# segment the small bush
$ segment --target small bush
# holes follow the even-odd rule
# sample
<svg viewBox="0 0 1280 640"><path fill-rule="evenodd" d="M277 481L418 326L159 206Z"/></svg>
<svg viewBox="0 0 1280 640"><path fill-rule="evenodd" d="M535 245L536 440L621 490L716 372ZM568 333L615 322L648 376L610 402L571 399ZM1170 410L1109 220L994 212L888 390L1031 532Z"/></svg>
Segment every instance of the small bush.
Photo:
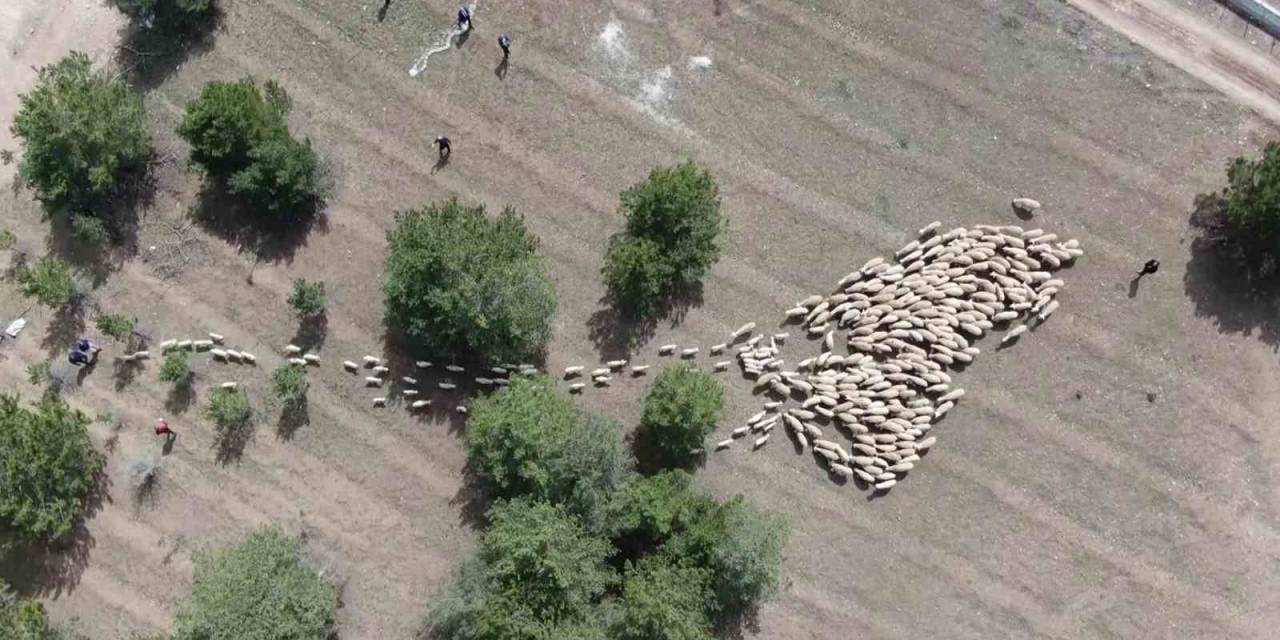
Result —
<svg viewBox="0 0 1280 640"><path fill-rule="evenodd" d="M132 334L134 327L134 321L123 314L99 314L96 319L96 326L99 332L112 338L121 341L125 340Z"/></svg>
<svg viewBox="0 0 1280 640"><path fill-rule="evenodd" d="M618 640L712 640L712 626L706 611L704 596L709 573L706 569L678 564L677 560L665 555L648 557L627 568L621 601L622 613L612 636Z"/></svg>
<svg viewBox="0 0 1280 640"><path fill-rule="evenodd" d="M308 283L305 279L294 279L291 293L287 300L288 304L297 315L304 318L318 316L325 313L326 305L326 297L325 284L321 282Z"/></svg>
<svg viewBox="0 0 1280 640"><path fill-rule="evenodd" d="M615 302L624 312L636 316L648 315L659 308L661 300L679 289L695 286L720 256L719 236L727 225L721 216L717 184L709 173L689 161L673 167L654 169L646 180L622 193L620 208L626 219L625 232L611 241L602 270Z"/></svg>
<svg viewBox="0 0 1280 640"><path fill-rule="evenodd" d="M17 279L20 292L51 308L57 309L63 307L73 299L76 293L75 284L70 265L55 257L47 257L40 260L34 267L25 268L18 272Z"/></svg>
<svg viewBox="0 0 1280 640"><path fill-rule="evenodd" d="M204 25L212 18L214 11L214 0L114 0L115 7L136 23L146 28L154 28L172 32L181 32L196 29Z"/></svg>
<svg viewBox="0 0 1280 640"><path fill-rule="evenodd" d="M48 396L30 409L20 407L17 396L0 394L0 530L7 530L21 540L31 542L56 540L69 533L75 520L81 512L103 466L103 458L93 447L85 427L89 424L88 418L55 396Z"/></svg>
<svg viewBox="0 0 1280 640"><path fill-rule="evenodd" d="M72 230L76 241L87 246L97 246L106 243L108 239L108 234L106 226L102 219L94 216L83 214L74 214L71 219Z"/></svg>
<svg viewBox="0 0 1280 640"><path fill-rule="evenodd" d="M268 529L251 535L239 545L228 549L197 552L194 557L194 577L191 598L180 607L175 622L174 640L326 640L333 634L334 617L338 601L336 589L303 563L300 554L300 541L274 529Z"/></svg>
<svg viewBox="0 0 1280 640"><path fill-rule="evenodd" d="M5 229L0 229L0 250L8 250L15 246L17 240L16 236L11 230Z"/></svg>
<svg viewBox="0 0 1280 640"><path fill-rule="evenodd" d="M469 352L498 361L520 361L539 352L550 339L550 323L556 307L554 289L541 258L537 254L538 241L526 229L522 220L509 208L493 219L486 217L484 207L466 207L451 201L397 214L397 226L390 234L384 286L386 323L431 350L446 353Z"/></svg>
<svg viewBox="0 0 1280 640"><path fill-rule="evenodd" d="M181 384L188 382L191 375L190 359L188 351L174 350L166 354L158 374L160 381Z"/></svg>
<svg viewBox="0 0 1280 640"><path fill-rule="evenodd" d="M611 422L578 413L570 399L557 392L555 382L547 377L517 378L506 390L478 400L473 404L465 437L469 463L479 477L486 481L497 496L510 498L526 496L561 505L593 529L603 524L603 511L611 494L629 475L632 462L622 446L619 428Z"/></svg>
<svg viewBox="0 0 1280 640"><path fill-rule="evenodd" d="M1274 142L1266 144L1261 157L1257 159L1238 157L1231 161L1227 170L1228 185L1225 191L1227 220L1237 240L1257 256L1250 256L1255 259L1267 257L1280 259L1280 143Z"/></svg>
<svg viewBox="0 0 1280 640"><path fill-rule="evenodd" d="M56 632L49 624L46 612L41 603L35 600L21 599L10 602L0 601L0 638L19 640L62 640L62 635ZM0 587L8 587L1 582Z"/></svg>
<svg viewBox="0 0 1280 640"><path fill-rule="evenodd" d="M219 388L210 395L209 403L205 408L205 416L213 422L221 440L227 438L238 432L247 425L252 416L252 410L247 397L241 389L227 389Z"/></svg>
<svg viewBox="0 0 1280 640"><path fill-rule="evenodd" d="M23 180L35 188L38 197L50 211L61 213L68 211L93 211L113 194L123 171L140 164L148 152L148 141L144 130L142 100L122 81L114 79L105 71L93 70L89 57L81 52L72 52L57 63L41 68L35 88L24 96L10 131L22 141L23 155L19 170Z"/></svg>
<svg viewBox="0 0 1280 640"><path fill-rule="evenodd" d="M37 386L43 385L50 380L51 372L51 365L49 361L29 364L26 368L27 379L30 384Z"/></svg>
<svg viewBox="0 0 1280 640"><path fill-rule="evenodd" d="M266 82L261 87L250 78L234 82L211 82L205 85L200 96L188 104L177 133L192 146L190 161L211 177L225 181L230 191L241 196L261 214L276 220L296 214L308 202L318 197L320 169L318 159L308 141L298 142L290 137L286 117L291 105L283 89L273 82Z"/></svg>
<svg viewBox="0 0 1280 640"><path fill-rule="evenodd" d="M288 408L305 402L309 385L307 379L305 370L301 367L289 364L284 364L273 371L272 378L272 394Z"/></svg>
<svg viewBox="0 0 1280 640"><path fill-rule="evenodd" d="M645 444L657 454L659 463L670 466L682 464L689 459L692 450L703 448L706 436L713 431L722 414L723 402L723 389L719 382L709 374L687 365L665 368L657 377L653 388L644 403L640 427Z"/></svg>

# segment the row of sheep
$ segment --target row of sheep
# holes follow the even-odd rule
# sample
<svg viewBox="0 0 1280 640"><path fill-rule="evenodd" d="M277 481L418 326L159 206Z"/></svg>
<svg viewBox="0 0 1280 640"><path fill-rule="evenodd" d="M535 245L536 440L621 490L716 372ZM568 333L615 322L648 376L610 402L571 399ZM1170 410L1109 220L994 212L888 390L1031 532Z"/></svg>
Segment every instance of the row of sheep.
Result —
<svg viewBox="0 0 1280 640"><path fill-rule="evenodd" d="M195 352L209 352L213 358L222 361L252 365L256 365L258 357L247 351L223 348L225 337L221 334L210 332L207 339L168 339L161 342L159 346L162 353L167 353L174 350L181 350Z"/></svg>
<svg viewBox="0 0 1280 640"><path fill-rule="evenodd" d="M892 488L937 440L928 433L964 395L963 389L953 388L948 368L969 362L981 352L973 343L990 331L1023 319L1003 336L1006 343L1026 331L1031 317L1043 323L1058 307L1056 296L1065 284L1051 274L1083 254L1075 240L1059 242L1055 234L1013 226L979 226L938 233L940 222L920 229L919 238L899 250L892 262L877 257L841 279L832 295L812 295L785 312L786 321L798 322L810 337L821 341L819 353L786 369L778 340L755 336L739 349L738 361L743 374L756 380L756 388L772 396L763 409L717 444L717 451L732 447L738 438L750 435L753 450L766 445L775 426L783 423L799 447L808 448L836 476L859 479L877 490ZM823 425L846 436L848 449L829 435ZM837 338L847 346L845 354L836 353ZM784 406L791 400L801 400L800 406Z"/></svg>

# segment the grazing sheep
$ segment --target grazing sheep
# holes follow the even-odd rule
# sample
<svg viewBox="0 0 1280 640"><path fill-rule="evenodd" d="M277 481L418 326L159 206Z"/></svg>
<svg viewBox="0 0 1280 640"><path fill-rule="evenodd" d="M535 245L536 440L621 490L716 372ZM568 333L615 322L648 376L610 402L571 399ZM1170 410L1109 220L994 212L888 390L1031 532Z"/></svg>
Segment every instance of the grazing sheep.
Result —
<svg viewBox="0 0 1280 640"><path fill-rule="evenodd" d="M193 349L198 350L205 350L209 349L213 347L213 342L210 340L193 340L192 345Z"/></svg>
<svg viewBox="0 0 1280 640"><path fill-rule="evenodd" d="M569 386L570 393L576 393L581 392L585 388L586 384L584 383L574 383Z"/></svg>
<svg viewBox="0 0 1280 640"><path fill-rule="evenodd" d="M411 397L419 395L419 391L415 389L406 389L402 391L402 395L407 397Z"/></svg>
<svg viewBox="0 0 1280 640"><path fill-rule="evenodd" d="M220 349L214 348L210 350L210 354L213 358L221 360L225 360L227 357L227 351Z"/></svg>
<svg viewBox="0 0 1280 640"><path fill-rule="evenodd" d="M372 400L372 405L375 407L385 407L386 403L386 397L373 397Z"/></svg>
<svg viewBox="0 0 1280 640"><path fill-rule="evenodd" d="M224 342L224 336L220 334L210 332L207 334L209 339L215 343L220 344Z"/></svg>
<svg viewBox="0 0 1280 640"><path fill-rule="evenodd" d="M808 308L802 306L798 306L785 311L785 315L788 320L795 320L807 316L809 312Z"/></svg>
<svg viewBox="0 0 1280 640"><path fill-rule="evenodd" d="M1028 325L1024 324L1013 328L1005 334L1001 341L1002 344L1017 338L1028 330Z"/></svg>
<svg viewBox="0 0 1280 640"><path fill-rule="evenodd" d="M626 365L628 361L624 359L620 360L613 360L606 362L606 366L611 370L616 370L620 369Z"/></svg>
<svg viewBox="0 0 1280 640"><path fill-rule="evenodd" d="M590 372L590 377L595 377L604 376L609 374L611 370L607 368L599 368L595 369Z"/></svg>
<svg viewBox="0 0 1280 640"><path fill-rule="evenodd" d="M428 361L416 361L415 366L419 369L426 369L431 367L432 363ZM378 364L377 358L376 360L375 358L373 364ZM368 362L368 358L366 358L366 362Z"/></svg>
<svg viewBox="0 0 1280 640"><path fill-rule="evenodd" d="M727 370L730 365L731 365L731 361L720 361L713 364L713 371L719 372Z"/></svg>
<svg viewBox="0 0 1280 640"><path fill-rule="evenodd" d="M767 443L772 434L765 434L754 441L753 445L753 449L758 449Z"/></svg>
<svg viewBox="0 0 1280 640"><path fill-rule="evenodd" d="M680 356L682 358L694 358L699 351L699 347L693 347L691 348L687 348L682 350Z"/></svg>
<svg viewBox="0 0 1280 640"><path fill-rule="evenodd" d="M289 358L288 360L289 364L297 366L307 366L307 361L301 358Z"/></svg>
<svg viewBox="0 0 1280 640"><path fill-rule="evenodd" d="M256 357L254 354L247 352L240 352L240 356L243 361L249 364L256 364Z"/></svg>
<svg viewBox="0 0 1280 640"><path fill-rule="evenodd" d="M612 379L612 377L607 375L603 376L593 377L592 382L597 386L605 387L609 386Z"/></svg>
<svg viewBox="0 0 1280 640"><path fill-rule="evenodd" d="M449 382L439 382L437 386L442 390L451 390L456 389L456 384Z"/></svg>
<svg viewBox="0 0 1280 640"><path fill-rule="evenodd" d="M353 372L358 371L359 367L357 363L348 360L343 362L343 367L347 370Z"/></svg>
<svg viewBox="0 0 1280 640"><path fill-rule="evenodd" d="M668 344L660 346L658 351L658 355L663 356L670 355L677 349L678 345L674 344Z"/></svg>
<svg viewBox="0 0 1280 640"><path fill-rule="evenodd" d="M483 386L492 386L494 383L494 379L489 378L485 377L475 377L474 379L476 384Z"/></svg>
<svg viewBox="0 0 1280 640"><path fill-rule="evenodd" d="M564 377L568 378L577 376L581 374L585 367L581 366L571 366L564 369Z"/></svg>
<svg viewBox="0 0 1280 640"><path fill-rule="evenodd" d="M366 386L373 386L380 387L383 383L383 379L376 377L365 377Z"/></svg>
<svg viewBox="0 0 1280 640"><path fill-rule="evenodd" d="M418 384L418 380L414 378L407 376L402 376L401 380L406 384L415 386Z"/></svg>
<svg viewBox="0 0 1280 640"><path fill-rule="evenodd" d="M715 450L721 450L727 448L732 445L734 439L730 438L730 439L723 440L719 442L715 445Z"/></svg>
<svg viewBox="0 0 1280 640"><path fill-rule="evenodd" d="M363 359L364 366L368 367L372 367L380 365L382 361L378 358L370 355L365 355Z"/></svg>
<svg viewBox="0 0 1280 640"><path fill-rule="evenodd" d="M634 365L630 368L633 375L642 375L649 369L649 365Z"/></svg>
<svg viewBox="0 0 1280 640"><path fill-rule="evenodd" d="M187 350L192 349L193 340L182 340L176 343L176 348L183 350Z"/></svg>
<svg viewBox="0 0 1280 640"><path fill-rule="evenodd" d="M303 359L308 363L314 365L319 366L320 362L320 357L315 354L304 354Z"/></svg>
<svg viewBox="0 0 1280 640"><path fill-rule="evenodd" d="M465 371L464 367L457 365L446 365L445 368L448 371L454 373L461 373Z"/></svg>
<svg viewBox="0 0 1280 640"><path fill-rule="evenodd" d="M243 353L234 350L228 349L225 352L228 359L232 361L241 361L243 358Z"/></svg>
<svg viewBox="0 0 1280 640"><path fill-rule="evenodd" d="M464 405L459 405L454 409L458 414L462 414L464 415L468 413L468 408Z"/></svg>
<svg viewBox="0 0 1280 640"><path fill-rule="evenodd" d="M389 368L384 366L375 366L370 370L376 375L382 376L389 373Z"/></svg>
<svg viewBox="0 0 1280 640"><path fill-rule="evenodd" d="M284 353L288 355L292 355L302 353L303 349L296 345L292 344L288 344L283 348Z"/></svg>
<svg viewBox="0 0 1280 640"><path fill-rule="evenodd" d="M710 347L709 352L712 355L717 355L723 352L727 345L723 343L717 344Z"/></svg>
<svg viewBox="0 0 1280 640"><path fill-rule="evenodd" d="M175 339L167 339L160 343L159 347L162 352L166 351L176 346L179 342Z"/></svg>
<svg viewBox="0 0 1280 640"><path fill-rule="evenodd" d="M754 330L756 326L756 322L750 322L743 325L736 330L730 336L735 340L747 335Z"/></svg>
<svg viewBox="0 0 1280 640"><path fill-rule="evenodd" d="M416 400L410 405L412 409L416 410L428 407L430 406L431 402L430 400L424 400Z"/></svg>
<svg viewBox="0 0 1280 640"><path fill-rule="evenodd" d="M235 389L239 386L237 382L225 382L218 385L222 389Z"/></svg>

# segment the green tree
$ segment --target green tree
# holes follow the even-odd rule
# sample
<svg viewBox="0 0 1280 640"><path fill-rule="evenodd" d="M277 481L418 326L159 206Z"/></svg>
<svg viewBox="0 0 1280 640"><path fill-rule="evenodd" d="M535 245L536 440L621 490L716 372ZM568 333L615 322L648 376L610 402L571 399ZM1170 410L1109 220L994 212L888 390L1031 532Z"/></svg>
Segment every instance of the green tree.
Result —
<svg viewBox="0 0 1280 640"><path fill-rule="evenodd" d="M104 459L92 446L85 427L89 422L88 418L55 396L48 396L30 409L20 406L16 395L0 395L0 526L12 532L18 539L31 542L56 540L68 533L94 487Z"/></svg>
<svg viewBox="0 0 1280 640"><path fill-rule="evenodd" d="M135 22L147 28L154 28L166 31L185 31L200 28L212 19L215 6L213 0L114 0L115 7Z"/></svg>
<svg viewBox="0 0 1280 640"><path fill-rule="evenodd" d="M71 269L67 263L56 257L44 257L33 267L21 269L17 275L19 290L23 295L33 298L42 304L55 309L63 307L72 300L76 293L75 284Z"/></svg>
<svg viewBox="0 0 1280 640"><path fill-rule="evenodd" d="M718 504L711 498L692 489L692 476L681 470L667 470L651 476L636 476L626 482L614 496L608 511L608 521L612 528L612 535L628 547L645 547L654 548L664 543L677 533L686 529Z"/></svg>
<svg viewBox="0 0 1280 640"><path fill-rule="evenodd" d="M125 340L132 334L134 327L134 321L123 314L99 314L96 319L96 327L103 334L117 340Z"/></svg>
<svg viewBox="0 0 1280 640"><path fill-rule="evenodd" d="M556 307L554 288L537 253L538 240L528 233L521 218L510 208L494 219L487 218L483 206L464 207L455 200L397 214L397 225L390 234L384 286L386 323L433 351L457 353L464 350L498 361L519 361L540 351L550 339L550 322Z"/></svg>
<svg viewBox="0 0 1280 640"><path fill-rule="evenodd" d="M554 380L544 376L517 378L503 391L477 400L472 407L465 438L469 463L479 477L486 481L498 496L510 498L525 496L561 505L593 529L603 524L603 512L611 494L629 475L632 463L622 444L618 426L604 419L579 413L569 398L557 392Z"/></svg>
<svg viewBox="0 0 1280 640"><path fill-rule="evenodd" d="M189 352L182 350L173 350L166 354L158 374L161 381L174 383L178 385L189 383L191 373Z"/></svg>
<svg viewBox="0 0 1280 640"><path fill-rule="evenodd" d="M303 562L300 556L301 541L274 529L267 529L250 535L242 544L227 549L201 551L194 555L194 578L191 598L179 608L175 626L175 640L328 640L334 630L334 617L337 605L337 590Z"/></svg>
<svg viewBox="0 0 1280 640"><path fill-rule="evenodd" d="M606 253L603 274L615 301L624 312L637 316L650 314L659 307L660 299L680 289L696 285L719 258L721 248L719 237L727 225L721 215L717 184L709 173L689 161L676 166L654 169L646 180L621 193L620 209L626 220L625 232L612 240Z"/></svg>
<svg viewBox="0 0 1280 640"><path fill-rule="evenodd" d="M712 627L705 608L705 590L709 577L707 569L679 564L668 555L649 556L635 565L629 565L625 575L621 604L622 614L612 635L618 640L712 640Z"/></svg>
<svg viewBox="0 0 1280 640"><path fill-rule="evenodd" d="M304 368L287 363L275 369L272 375L272 390L275 397L283 403L287 410L306 402L306 395L309 386Z"/></svg>
<svg viewBox="0 0 1280 640"><path fill-rule="evenodd" d="M16 640L60 640L61 636L50 627L45 610L39 601L22 599L10 602L0 601L0 638ZM8 586L0 582L0 587Z"/></svg>
<svg viewBox="0 0 1280 640"><path fill-rule="evenodd" d="M666 367L657 377L653 388L644 403L640 427L645 444L655 452L659 463L672 466L681 464L688 459L692 450L704 447L704 439L714 430L723 410L723 389L719 382L709 374L687 365Z"/></svg>
<svg viewBox="0 0 1280 640"><path fill-rule="evenodd" d="M287 300L288 304L298 316L305 318L318 316L325 313L326 305L326 294L324 282L315 282L309 283L304 279L294 279L291 293Z"/></svg>
<svg viewBox="0 0 1280 640"><path fill-rule="evenodd" d="M776 515L757 512L739 496L712 509L700 509L697 517L665 545L664 551L695 565L706 568L710 574L708 604L713 612L734 613L744 611L776 593L780 578L781 552L787 538L787 529L784 521Z"/></svg>
<svg viewBox="0 0 1280 640"><path fill-rule="evenodd" d="M36 189L38 197L50 211L58 213L93 212L116 190L121 173L141 164L148 151L148 143L143 124L142 98L130 91L126 84L101 70L94 70L88 56L82 52L72 52L57 63L41 68L34 89L20 98L21 104L10 131L21 140L23 155L19 170L22 178Z"/></svg>
<svg viewBox="0 0 1280 640"><path fill-rule="evenodd" d="M188 103L177 133L192 146L190 161L214 178L225 181L231 192L241 196L259 212L275 220L296 214L304 204L318 196L320 168L318 159L308 141L298 142L290 137L286 120L291 103L281 87L272 81L260 86L250 78L235 82L211 82L206 84L198 98Z"/></svg>
<svg viewBox="0 0 1280 640"><path fill-rule="evenodd" d="M1238 157L1231 161L1227 170L1228 185L1225 191L1227 220L1235 232L1236 240L1241 242L1249 248L1274 257L1280 257L1280 143L1272 142L1265 146L1261 157L1254 159Z"/></svg>
<svg viewBox="0 0 1280 640"><path fill-rule="evenodd" d="M206 417L214 423L220 441L231 438L247 426L252 416L252 409L244 392L237 388L219 388L211 394L209 402L204 411Z"/></svg>
<svg viewBox="0 0 1280 640"><path fill-rule="evenodd" d="M104 221L100 218L85 214L78 213L71 216L71 226L75 239L83 245L92 247L104 244L108 239L108 232Z"/></svg>

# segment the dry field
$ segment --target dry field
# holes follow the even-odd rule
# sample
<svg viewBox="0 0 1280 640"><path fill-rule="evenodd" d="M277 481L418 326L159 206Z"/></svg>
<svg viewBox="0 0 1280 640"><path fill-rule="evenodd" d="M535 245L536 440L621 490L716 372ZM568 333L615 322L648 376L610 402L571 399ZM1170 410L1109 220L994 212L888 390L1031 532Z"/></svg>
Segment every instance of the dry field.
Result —
<svg viewBox="0 0 1280 640"><path fill-rule="evenodd" d="M698 478L718 494L740 493L792 519L782 594L759 612L757 638L1269 638L1280 623L1280 310L1274 297L1246 295L1229 271L1199 250L1188 222L1197 195L1219 189L1225 161L1276 135L1273 126L1061 2L1050 0L902 0L895 2L716 0L693 3L480 2L474 37L411 80L406 70L452 18L450 4L395 0L380 23L377 0L223 0L226 20L209 45L173 67L116 49L121 20L97 0L8 0L0 4L0 122L8 123L35 64L47 64L72 46L124 65L143 88L157 150L154 194L141 205L137 246L101 269L92 299L105 309L129 311L155 340L214 332L259 355L260 367L199 364L195 399L169 400L152 363L129 380L104 362L67 395L77 407L125 421L108 459L109 490L64 556L10 559L2 575L45 599L56 619L104 640L167 627L191 585L191 549L230 542L268 522L305 534L315 559L343 581L342 638L410 638L426 606L474 544L457 420L442 412L419 421L396 409L372 409L368 394L337 363L383 350L379 286L384 240L395 210L450 196L522 211L549 258L560 298L549 368L632 356L651 361L658 344L711 345L746 321L772 324L793 301L828 288L863 261L903 246L923 224L1017 223L1007 201L1025 193L1047 204L1033 225L1081 240L1087 256L1061 275L1068 282L1055 317L1012 349L985 352L956 380L969 394L936 431L940 441L909 477L880 499L830 481L814 461L783 442L711 456ZM242 233L183 226L195 209L213 208L172 130L203 82L247 75L278 79L294 99L292 128L312 139L335 179L322 222L295 243L260 246ZM717 174L730 224L726 250L697 305L645 335L627 331L602 308L598 267L607 237L620 228L615 196L654 166L690 156ZM323 370L312 373L310 424L289 435L278 432L265 381L297 327L283 301L292 278L324 279L331 297ZM239 379L260 411L256 434L239 460L219 464L199 408L212 384ZM23 367L62 353L75 322L36 308L20 341L0 347L0 388L34 395ZM154 501L135 505L124 490L127 461L158 453L149 424L161 414L180 432ZM29 192L4 189L0 220L34 256L53 245ZM631 424L647 386L642 380L584 394L582 405ZM725 433L756 409L748 383L726 374L730 405ZM435 172L429 142L442 132L454 139L453 161ZM28 307L7 282L0 285L0 318ZM496 36L514 34L513 61L500 79ZM1164 268L1132 290L1131 275L1153 256ZM690 69L690 56L709 56L710 68Z"/></svg>

